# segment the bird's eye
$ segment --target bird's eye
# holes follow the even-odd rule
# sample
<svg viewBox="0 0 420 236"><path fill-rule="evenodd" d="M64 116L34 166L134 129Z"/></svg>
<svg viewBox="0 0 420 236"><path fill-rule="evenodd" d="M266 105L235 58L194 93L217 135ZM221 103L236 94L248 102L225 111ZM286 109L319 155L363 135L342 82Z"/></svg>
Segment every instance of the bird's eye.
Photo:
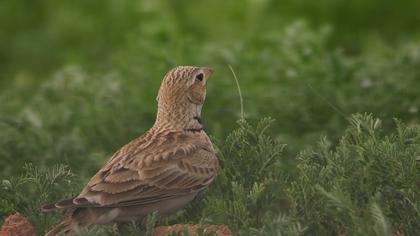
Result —
<svg viewBox="0 0 420 236"><path fill-rule="evenodd" d="M203 75L201 72L200 74L196 75L195 79L198 81L202 81L204 76Z"/></svg>

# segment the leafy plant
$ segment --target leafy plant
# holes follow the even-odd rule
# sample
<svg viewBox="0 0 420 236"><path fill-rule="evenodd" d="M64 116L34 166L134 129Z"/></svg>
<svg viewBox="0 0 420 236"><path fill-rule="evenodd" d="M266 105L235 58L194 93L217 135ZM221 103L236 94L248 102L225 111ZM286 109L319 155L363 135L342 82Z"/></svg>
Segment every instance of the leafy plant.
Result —
<svg viewBox="0 0 420 236"><path fill-rule="evenodd" d="M248 234L252 228L260 228L278 214L284 201L284 194L282 194L282 188L277 187L282 185L282 153L285 146L268 134L269 128L274 120L270 118L262 119L255 127L244 120L238 121L239 127L230 134L224 141L219 143L218 148L218 156L220 160L220 170L217 179L212 185L206 197L204 212L205 216L216 222L229 225L234 232Z"/></svg>
<svg viewBox="0 0 420 236"><path fill-rule="evenodd" d="M414 235L420 227L420 204L419 193L420 166L418 161L420 152L420 125L407 126L396 120L396 129L391 133L385 135L381 127L381 121L369 115L355 115L351 120L351 125L347 130L337 146L333 146L327 139L323 139L316 148L303 151L298 157L298 168L297 179L291 181L287 191L294 204L294 215L308 226L308 232L318 234L337 234L345 232L352 235L387 235L400 229L405 235Z"/></svg>
<svg viewBox="0 0 420 236"><path fill-rule="evenodd" d="M8 179L3 179L0 186L2 192L0 200L0 209L2 218L17 211L29 218L29 219L34 225L38 233L42 233L54 222L56 222L57 218L62 216L62 213L52 213L46 214L41 211L41 206L51 201L68 197L72 195L77 182L74 176L67 166L61 165L57 165L47 169L45 168L39 168L31 164L26 164L23 168L26 173L18 177L12 177Z"/></svg>
<svg viewBox="0 0 420 236"><path fill-rule="evenodd" d="M205 195L174 216L167 219L157 221L156 215L150 215L145 226L131 225L125 228L130 234L146 233L150 235L156 225L164 225L176 223L195 223L226 224L237 235L337 235L343 233L351 235L389 235L397 231L409 235L415 235L420 226L419 160L420 152L420 125L406 125L396 120L396 127L389 132L382 129L382 122L371 115L354 115L342 138L336 145L323 138L316 147L306 149L297 156L295 169L290 170L290 165L284 165L284 145L270 134L270 125L275 121L269 118L263 119L254 126L244 120L238 121L238 127L223 142L217 141L217 148L221 166L218 176ZM2 188L5 192L0 202L3 216L16 210L28 216L40 232L52 226L63 213L48 215L40 213L39 208L41 204L73 193L68 186L75 186L73 175L66 166L57 166L49 170L41 169L28 164L24 169L25 174L17 178L12 178L2 181ZM82 228L77 231L79 235L114 234L110 227L97 227L87 230Z"/></svg>

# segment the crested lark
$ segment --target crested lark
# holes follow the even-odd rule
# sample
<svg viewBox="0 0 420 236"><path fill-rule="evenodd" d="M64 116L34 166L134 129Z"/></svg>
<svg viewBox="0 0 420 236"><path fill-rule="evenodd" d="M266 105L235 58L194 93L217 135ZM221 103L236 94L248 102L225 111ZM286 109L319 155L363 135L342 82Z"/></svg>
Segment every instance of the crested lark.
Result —
<svg viewBox="0 0 420 236"><path fill-rule="evenodd" d="M200 119L202 106L205 100L207 79L213 73L212 69L206 68L181 66L170 70L164 78L158 93L157 99L158 107L157 116L154 126L143 135L127 144L114 154L110 160L95 174L77 197L60 201L44 206L41 210L48 211L59 209L69 209L73 210L71 214L54 228L45 235L55 235L61 233L71 233L75 225L82 227L88 227L98 224L120 223L136 221L140 221L150 213L157 211L159 216L163 217L175 212L194 199L198 193L206 188L214 178L219 165L211 141L204 131Z"/></svg>

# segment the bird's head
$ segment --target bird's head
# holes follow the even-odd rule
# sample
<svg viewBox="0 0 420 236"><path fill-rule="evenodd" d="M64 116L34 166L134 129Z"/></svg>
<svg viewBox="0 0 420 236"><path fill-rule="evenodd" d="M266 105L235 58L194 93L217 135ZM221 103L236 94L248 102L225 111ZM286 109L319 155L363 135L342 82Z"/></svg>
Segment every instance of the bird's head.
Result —
<svg viewBox="0 0 420 236"><path fill-rule="evenodd" d="M213 70L205 67L179 66L169 71L165 76L162 82L157 96L158 108L157 120L155 125L161 125L169 126L172 128L195 129L201 129L201 109L206 96L206 86L208 78L213 74Z"/></svg>

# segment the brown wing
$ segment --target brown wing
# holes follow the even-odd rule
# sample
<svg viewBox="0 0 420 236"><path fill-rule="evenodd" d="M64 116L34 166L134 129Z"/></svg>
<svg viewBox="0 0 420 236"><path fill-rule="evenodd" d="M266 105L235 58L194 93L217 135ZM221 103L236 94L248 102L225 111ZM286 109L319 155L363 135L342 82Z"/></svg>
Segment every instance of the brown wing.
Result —
<svg viewBox="0 0 420 236"><path fill-rule="evenodd" d="M147 204L164 200L203 189L212 181L218 168L218 162L211 144L205 133L172 133L150 138L149 142L144 142L140 145L134 141L123 148L93 177L77 198L61 201L54 205L59 208L84 207L115 207Z"/></svg>

